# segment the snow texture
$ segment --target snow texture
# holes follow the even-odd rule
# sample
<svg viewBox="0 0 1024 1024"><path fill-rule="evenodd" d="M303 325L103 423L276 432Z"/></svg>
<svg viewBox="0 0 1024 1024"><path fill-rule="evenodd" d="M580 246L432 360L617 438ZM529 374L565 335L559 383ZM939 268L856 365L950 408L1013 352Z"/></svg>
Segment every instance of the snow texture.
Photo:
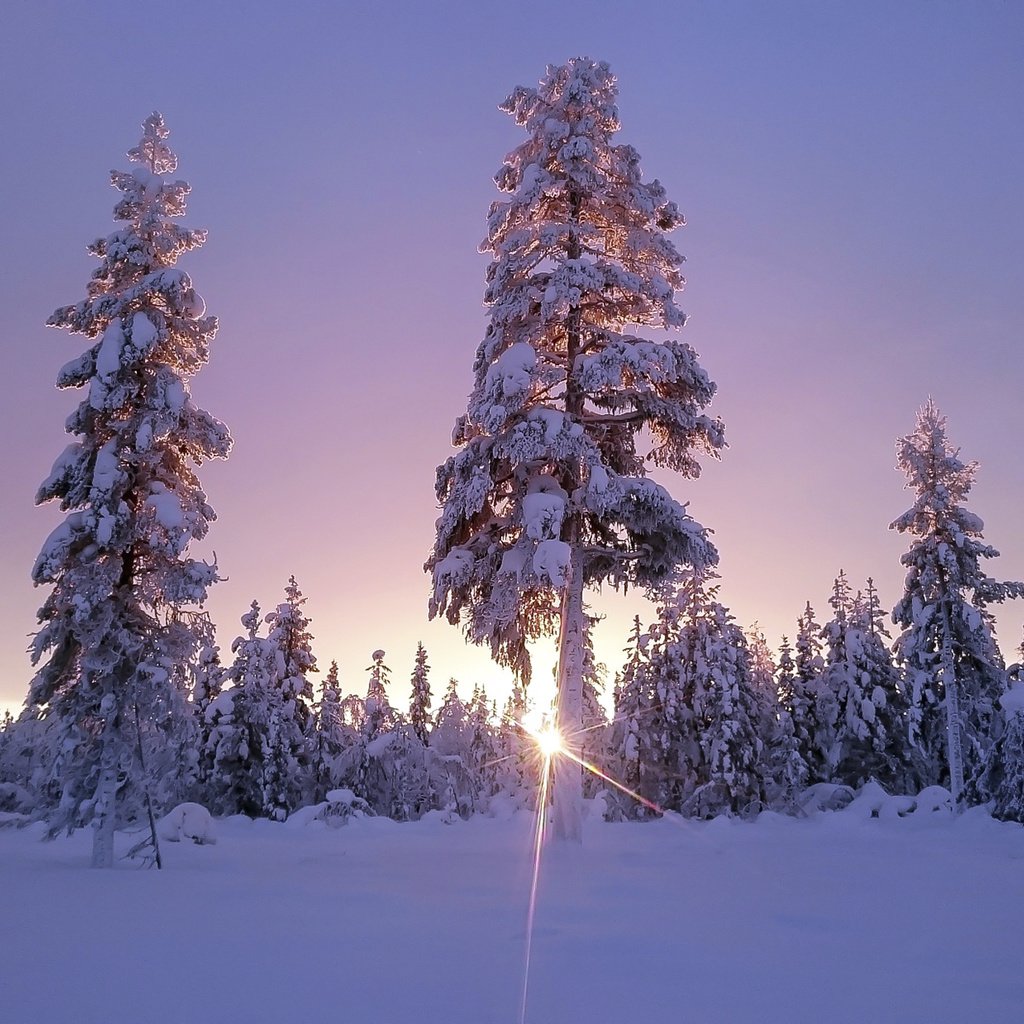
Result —
<svg viewBox="0 0 1024 1024"><path fill-rule="evenodd" d="M235 817L218 822L217 845L167 844L163 873L119 869L114 900L109 876L87 870L87 835L40 844L37 829L0 829L0 875L4 880L4 926L0 931L3 1020L39 1024L179 1024L187 1022L336 1024L339 1019L387 1024L506 1024L520 1020L533 816L445 823L440 813L410 825L354 814L341 829L317 818L300 827ZM896 1022L1019 1024L1024 989L1016 936L1024 897L1024 829L973 810L956 817L942 795L934 811L921 797L914 812L871 815L868 803L801 821L763 814L755 824L727 820L608 825L589 814L582 848L543 850L534 930L526 1023L773 1024ZM111 942L117 951L117 992L110 990ZM319 983L337 977L339 962L353 984Z"/></svg>

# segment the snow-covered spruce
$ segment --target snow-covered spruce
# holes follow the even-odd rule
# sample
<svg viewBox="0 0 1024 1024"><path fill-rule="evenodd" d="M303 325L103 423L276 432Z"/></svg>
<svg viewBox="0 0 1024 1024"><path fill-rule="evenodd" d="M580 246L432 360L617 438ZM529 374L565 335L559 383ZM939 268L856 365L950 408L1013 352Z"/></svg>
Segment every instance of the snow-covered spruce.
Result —
<svg viewBox="0 0 1024 1024"><path fill-rule="evenodd" d="M840 572L834 583L832 599L833 617L822 631L826 649L825 663L816 692L817 727L816 732L818 763L823 765L825 781L841 783L856 788L873 778L892 792L906 792L911 784L906 729L907 706L902 681L884 641L886 634L873 581L868 580L867 594L852 597L844 572Z"/></svg>
<svg viewBox="0 0 1024 1024"><path fill-rule="evenodd" d="M958 803L965 785L978 771L998 730L1000 711L997 702L1006 685L1006 673L995 641L989 605L1024 595L1022 582L1000 582L985 574L980 560L996 557L999 551L982 541L983 521L963 505L973 483L978 464L962 462L946 433L946 420L931 398L918 413L915 431L897 441L898 463L916 496L913 506L889 526L912 537L911 547L900 559L907 570L904 594L893 610L893 621L903 629L896 642L896 656L904 671L909 698L910 737L917 784L921 787L939 784L948 785Z"/></svg>
<svg viewBox="0 0 1024 1024"><path fill-rule="evenodd" d="M256 600L241 621L248 633L235 639L232 648L235 658L226 675L233 685L209 705L206 714L213 764L207 795L210 807L220 813L242 813L281 820L298 807L313 800L317 782L313 761L318 748L313 706L313 688L308 676L316 671L308 619L302 610L305 600L292 576L285 590L286 600L262 619ZM270 627L266 636L259 635L264 622Z"/></svg>
<svg viewBox="0 0 1024 1024"><path fill-rule="evenodd" d="M996 818L1024 823L1024 681L1018 681L1001 697L1000 706L1006 718L1005 728L988 753L980 776L978 788L992 803L992 813Z"/></svg>
<svg viewBox="0 0 1024 1024"><path fill-rule="evenodd" d="M411 678L411 690L409 722L422 744L427 745L432 722L430 709L432 694L429 681L430 668L427 658L427 653L421 641L417 646L413 672Z"/></svg>
<svg viewBox="0 0 1024 1024"><path fill-rule="evenodd" d="M464 625L471 641L489 644L496 660L529 681L528 641L559 630L558 725L572 747L578 744L583 704L584 585L590 583L654 587L679 565L705 566L718 557L701 526L662 487L647 478L639 434L652 440L647 460L691 478L699 474L698 454L716 455L724 445L722 423L703 414L716 391L690 347L675 340L653 342L634 335L635 327L679 328L686 318L675 303L682 258L664 234L684 221L658 181L643 182L636 149L611 141L619 127L616 82L607 64L579 57L547 71L538 89L517 87L502 106L529 137L507 156L495 182L510 198L492 204L482 250L492 254L485 300L491 315L474 363L474 385L466 414L458 419L452 438L459 451L438 469L436 492L442 506L434 548L425 566L434 576L430 613ZM580 773L561 771L555 798L555 832L565 837L580 837Z"/></svg>
<svg viewBox="0 0 1024 1024"><path fill-rule="evenodd" d="M658 619L641 640L642 657L635 660L628 683L620 690L619 718L613 734L625 743L618 751L624 776L645 801L692 816L711 817L721 813L755 814L765 804L765 741L759 731L766 726L762 706L752 684L746 638L720 600L712 571L684 573L678 590L659 607ZM615 799L620 811L629 816L644 816L647 809L626 797ZM623 712L636 720L624 729Z"/></svg>
<svg viewBox="0 0 1024 1024"><path fill-rule="evenodd" d="M203 603L217 567L186 556L191 540L203 538L214 515L193 469L207 459L227 456L231 441L225 426L192 403L187 380L205 365L217 326L186 273L174 266L181 255L204 244L205 233L175 223L184 212L190 186L170 177L177 167L160 114L146 119L141 142L129 152L133 170L111 172L112 185L122 194L113 211L119 229L92 244L89 251L100 261L82 302L56 310L48 324L87 337L90 348L59 371L57 387L86 389L85 397L67 420L66 430L75 437L38 491L36 502L57 500L67 516L46 541L32 571L35 584L53 586L39 614L40 628L31 647L34 663L43 662L30 686L28 704L58 726L49 756L51 785L46 809L51 831L94 825L93 864L111 866L115 822L136 816L149 781L143 762L155 767L163 738L174 734L186 711L174 668L190 661L200 640L182 608Z"/></svg>

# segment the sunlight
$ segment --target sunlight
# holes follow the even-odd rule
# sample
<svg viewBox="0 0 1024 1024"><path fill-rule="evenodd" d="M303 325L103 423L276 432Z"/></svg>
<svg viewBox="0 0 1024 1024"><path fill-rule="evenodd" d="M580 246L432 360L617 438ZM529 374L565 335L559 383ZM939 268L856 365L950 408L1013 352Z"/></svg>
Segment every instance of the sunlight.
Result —
<svg viewBox="0 0 1024 1024"><path fill-rule="evenodd" d="M549 760L559 753L564 753L565 749L562 736L553 725L548 725L542 730L532 735L544 757Z"/></svg>

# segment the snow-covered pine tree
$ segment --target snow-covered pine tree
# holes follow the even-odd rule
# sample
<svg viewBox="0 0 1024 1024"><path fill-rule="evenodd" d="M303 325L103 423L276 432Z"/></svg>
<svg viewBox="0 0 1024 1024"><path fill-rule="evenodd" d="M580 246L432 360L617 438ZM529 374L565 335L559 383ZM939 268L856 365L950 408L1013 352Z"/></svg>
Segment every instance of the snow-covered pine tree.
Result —
<svg viewBox="0 0 1024 1024"><path fill-rule="evenodd" d="M207 790L207 806L216 814L242 813L256 818L265 814L264 785L264 763L267 751L273 700L271 685L273 656L265 637L258 634L263 622L259 604L254 599L249 610L240 620L247 633L234 639L231 648L234 658L223 677L232 684L212 701L206 712L209 741L208 756L212 764Z"/></svg>
<svg viewBox="0 0 1024 1024"><path fill-rule="evenodd" d="M931 398L918 413L915 431L897 441L898 464L915 494L914 505L889 526L912 537L910 549L900 558L907 571L904 594L893 610L893 620L903 630L896 642L897 658L904 670L910 705L910 741L919 785L949 784L955 804L961 800L965 782L980 769L993 739L999 711L997 702L1005 686L1006 674L994 637L989 605L1024 595L1024 583L999 582L984 573L981 560L998 556L997 550L982 540L983 521L963 504L973 484L978 464L962 462L946 433L946 420Z"/></svg>
<svg viewBox="0 0 1024 1024"><path fill-rule="evenodd" d="M769 804L783 810L795 810L799 794L808 783L809 771L794 721L793 709L797 695L797 677L793 651L787 636L782 635L776 679L777 698L777 718L768 735L766 790Z"/></svg>
<svg viewBox="0 0 1024 1024"><path fill-rule="evenodd" d="M776 681L777 667L766 638L758 622L754 622L745 634L750 675L750 684L757 700L758 712L757 733L768 742L777 727L779 717L779 693Z"/></svg>
<svg viewBox="0 0 1024 1024"><path fill-rule="evenodd" d="M363 731L365 739L369 742L384 733L392 731L400 721L400 716L390 703L388 692L388 686L390 682L390 668L384 663L385 651L378 649L373 652L371 665L367 670L370 676L367 687L367 692L364 704L365 716Z"/></svg>
<svg viewBox="0 0 1024 1024"><path fill-rule="evenodd" d="M427 659L427 653L421 641L417 647L411 681L411 689L409 722L419 740L424 746L428 745L432 720L430 711L432 694L429 682L429 673L430 669Z"/></svg>
<svg viewBox="0 0 1024 1024"><path fill-rule="evenodd" d="M643 182L636 149L611 141L619 126L616 82L607 64L578 58L548 69L538 89L517 87L502 106L529 137L507 156L495 182L511 198L492 204L483 250L493 255L485 298L491 318L474 363L475 381L467 412L456 424L452 441L461 450L438 469L436 492L443 508L427 568L434 575L430 612L464 624L472 642L489 643L494 657L526 680L530 674L526 642L559 629L558 724L570 748L577 748L581 723L585 584L656 587L679 565L705 566L718 558L702 527L659 485L647 478L638 439L650 438L649 461L692 478L699 474L698 452L715 456L724 444L722 423L703 414L716 391L690 347L675 340L651 342L632 334L635 327L680 328L685 318L675 302L682 258L664 234L684 221L658 181ZM581 773L560 771L555 800L555 835L578 840L581 834Z"/></svg>
<svg viewBox="0 0 1024 1024"><path fill-rule="evenodd" d="M456 679L450 678L443 701L436 715L434 730L431 735L430 758L431 785L435 805L449 816L468 817L476 807L476 785L469 752L469 732L466 707L459 694Z"/></svg>
<svg viewBox="0 0 1024 1024"><path fill-rule="evenodd" d="M798 618L794 660L794 675L791 692L781 698L792 719L794 734L801 755L808 766L808 781L812 783L826 781L827 775L824 756L814 741L818 731L816 712L818 691L824 666L821 642L822 628L817 621L811 603L807 602L803 613Z"/></svg>
<svg viewBox="0 0 1024 1024"><path fill-rule="evenodd" d="M356 733L344 723L337 661L332 661L322 685L321 698L317 705L315 717L316 737L313 770L316 786L313 799L316 804L325 799L328 792L342 784L342 766L345 752L355 744Z"/></svg>
<svg viewBox="0 0 1024 1024"><path fill-rule="evenodd" d="M476 684L467 708L468 762L475 780L475 785L479 809L483 810L498 790L500 754L497 733L494 723L492 709L483 684Z"/></svg>
<svg viewBox="0 0 1024 1024"><path fill-rule="evenodd" d="M386 815L393 814L396 799L394 773L389 748L396 740L403 722L401 716L391 704L389 698L390 669L384 662L385 652L379 648L372 653L371 664L367 669L369 676L366 695L363 701L361 732L348 761L347 785L368 802L375 812Z"/></svg>
<svg viewBox="0 0 1024 1024"><path fill-rule="evenodd" d="M694 776L689 782L689 791L680 809L684 814L709 818L722 813L757 814L766 803L764 750L760 704L753 687L746 637L718 596L719 588L713 570L691 571L684 573L677 604L687 610L675 654L686 682L683 689L699 749Z"/></svg>
<svg viewBox="0 0 1024 1024"><path fill-rule="evenodd" d="M231 440L225 427L191 401L187 380L204 366L217 325L184 272L174 266L181 255L204 244L206 232L183 227L174 221L184 213L189 185L170 177L177 165L161 115L147 117L139 145L128 153L135 169L111 172L112 185L122 194L113 211L120 228L89 246L99 262L82 302L56 310L48 324L87 336L91 347L59 371L57 387L88 388L86 397L68 419L65 429L77 438L58 459L36 497L38 503L56 499L67 516L46 542L31 573L36 584L54 586L38 615L41 627L32 644L33 663L45 662L33 679L27 701L48 719L59 721L61 740L50 768L60 787L60 803L48 809L50 831L94 825L93 865L112 866L114 824L135 814L147 781L142 765L146 741L173 730L166 719L185 706L172 689L172 668L191 661L198 639L175 618L180 607L203 604L217 567L186 556L190 541L204 537L214 517L193 466L228 455Z"/></svg>
<svg viewBox="0 0 1024 1024"><path fill-rule="evenodd" d="M617 796L620 811L629 817L647 817L653 808L678 810L689 790L699 753L686 674L679 652L686 596L677 592L659 602L656 620L641 637L633 636L634 644L625 668L621 690L614 750L622 764L621 778L630 791L641 798Z"/></svg>
<svg viewBox="0 0 1024 1024"><path fill-rule="evenodd" d="M819 749L824 755L827 779L856 788L873 778L891 791L905 792L909 785L906 734L906 703L900 678L884 640L887 635L873 582L869 578L866 595L859 592L851 599L844 573L839 573L831 602L836 613L823 632L828 644L827 661L818 691Z"/></svg>
<svg viewBox="0 0 1024 1024"><path fill-rule="evenodd" d="M192 799L207 806L207 790L213 770L212 711L215 702L222 692L227 671L220 660L220 649L214 642L207 642L199 651L195 662L192 666L192 707L194 719L194 733L196 764L195 792Z"/></svg>
<svg viewBox="0 0 1024 1024"><path fill-rule="evenodd" d="M609 754L614 770L612 774L631 792L640 793L645 786L645 739L653 725L652 721L655 711L655 702L651 687L650 659L647 651L649 638L642 629L638 614L634 619L627 646L624 650L626 661L618 678L613 719L608 744ZM618 809L609 809L612 815L641 816L647 813L646 806L620 792L612 793Z"/></svg>
<svg viewBox="0 0 1024 1024"><path fill-rule="evenodd" d="M290 813L312 799L313 781L311 766L315 737L313 685L308 676L317 671L316 660L311 648L310 621L302 609L306 601L292 575L285 589L286 600L265 616L269 628L266 644L270 654L271 675L268 681L271 711L264 762L264 802L266 812L272 817L283 820Z"/></svg>
<svg viewBox="0 0 1024 1024"><path fill-rule="evenodd" d="M976 787L986 800L992 800L992 813L996 818L1024 823L1024 681L1016 681L1000 700L1001 709L1006 718L1006 725L1001 735L988 752Z"/></svg>
<svg viewBox="0 0 1024 1024"><path fill-rule="evenodd" d="M607 671L606 666L596 660L592 644L593 628L597 619L588 615L584 646L583 681L583 704L579 746L579 756L586 762L603 768L607 757L608 729L608 720L600 699L604 688ZM595 775L587 771L584 780L584 794L589 798L606 785Z"/></svg>
<svg viewBox="0 0 1024 1024"><path fill-rule="evenodd" d="M821 630L824 652L824 665L815 692L815 730L813 738L813 763L819 767L824 781L835 782L837 765L840 754L839 737L842 711L841 696L848 688L849 665L847 643L852 597L849 582L841 569L834 581L832 594L828 602L834 614Z"/></svg>

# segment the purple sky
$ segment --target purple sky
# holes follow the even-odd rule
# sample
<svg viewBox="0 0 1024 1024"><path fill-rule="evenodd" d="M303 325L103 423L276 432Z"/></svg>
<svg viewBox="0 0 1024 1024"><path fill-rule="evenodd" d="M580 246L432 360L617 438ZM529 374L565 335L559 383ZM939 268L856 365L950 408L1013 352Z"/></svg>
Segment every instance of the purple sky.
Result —
<svg viewBox="0 0 1024 1024"><path fill-rule="evenodd" d="M144 3L11 2L0 20L0 173L6 258L0 281L0 331L6 356L0 430L5 440L0 498L0 705L21 703L32 671L24 651L43 593L34 593L28 572L57 512L32 507L34 491L67 441L61 428L77 397L53 389L56 370L85 347L83 340L42 326L54 307L81 299L92 267L85 244L112 229L109 169L122 166L148 112L161 110L193 194L186 223L210 229L207 247L181 261L221 324L211 363L192 385L197 400L230 426L237 446L230 460L200 470L220 519L209 536L225 577L210 604L226 646L253 597L270 609L293 572L306 593L321 666L338 659L346 689L363 690L371 650L384 648L403 699L417 639L427 644L438 692L449 675L497 689L501 676L446 623L427 623L424 560L432 543L434 466L446 457L453 418L464 411L473 355L484 328L482 239L494 172L521 132L495 107L516 84L536 84L546 64L583 54L609 61L620 80L621 139L639 149L647 177L659 177L690 221L673 239L688 258L685 335L716 382L731 449L697 481L666 481L699 521L716 530L725 599L744 626L757 618L774 644L810 598L824 621L832 577L843 567L856 587L873 574L886 606L898 598L906 540L886 528L909 504L893 449L930 393L949 417L951 438L982 465L971 507L986 520L986 538L1004 553L990 568L1003 579L1024 577L1021 470L1024 286L1022 5L995 3L480 3L274 4ZM597 652L615 670L631 614L652 615L642 599L601 597ZM1017 647L1024 607L1009 607L998 615L1004 651Z"/></svg>

